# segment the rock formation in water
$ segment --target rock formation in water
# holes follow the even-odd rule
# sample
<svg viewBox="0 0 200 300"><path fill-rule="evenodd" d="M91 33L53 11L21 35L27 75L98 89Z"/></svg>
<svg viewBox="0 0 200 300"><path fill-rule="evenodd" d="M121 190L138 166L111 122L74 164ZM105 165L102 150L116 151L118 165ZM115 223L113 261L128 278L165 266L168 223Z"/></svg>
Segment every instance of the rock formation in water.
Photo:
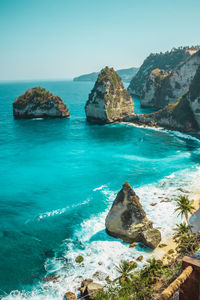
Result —
<svg viewBox="0 0 200 300"><path fill-rule="evenodd" d="M86 116L89 121L93 120L103 124L115 122L128 115L134 112L134 104L132 99L130 95L124 87L122 82L118 74L111 68L105 67L100 73L96 82L89 96L89 98L85 106L85 110Z"/></svg>
<svg viewBox="0 0 200 300"><path fill-rule="evenodd" d="M177 100L175 104L170 104L162 109L154 113L150 114L143 114L139 115L133 114L124 118L123 121L135 123L141 125L156 126L160 126L168 129L181 131L184 132L200 132L200 66L199 66L187 92Z"/></svg>
<svg viewBox="0 0 200 300"><path fill-rule="evenodd" d="M146 214L141 205L139 201L139 197L135 193L128 183L124 183L123 187L117 195L109 212L106 218L106 230L108 234L115 237L120 238L125 242L133 243L134 242L141 242L147 246L154 249L160 243L161 239L161 235L159 230L153 228L152 222L147 219Z"/></svg>
<svg viewBox="0 0 200 300"><path fill-rule="evenodd" d="M55 118L64 118L69 117L69 112L66 105L65 105L60 97L54 95L45 89L41 87L36 87L28 90L23 94L16 99L13 104L13 113L15 118L42 118L46 117Z"/></svg>

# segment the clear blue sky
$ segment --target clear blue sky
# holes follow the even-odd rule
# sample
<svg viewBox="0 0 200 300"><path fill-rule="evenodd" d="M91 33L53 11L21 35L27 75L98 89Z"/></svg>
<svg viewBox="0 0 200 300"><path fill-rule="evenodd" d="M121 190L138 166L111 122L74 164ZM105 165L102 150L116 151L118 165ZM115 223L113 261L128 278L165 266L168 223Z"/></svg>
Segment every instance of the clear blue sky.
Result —
<svg viewBox="0 0 200 300"><path fill-rule="evenodd" d="M99 70L106 65L112 66L116 69L134 66L140 66L146 56L153 52L169 50L173 47L185 45L195 45L200 43L199 37L200 23L200 0L90 0L0 0L0 80L45 79L71 78L77 75Z"/></svg>

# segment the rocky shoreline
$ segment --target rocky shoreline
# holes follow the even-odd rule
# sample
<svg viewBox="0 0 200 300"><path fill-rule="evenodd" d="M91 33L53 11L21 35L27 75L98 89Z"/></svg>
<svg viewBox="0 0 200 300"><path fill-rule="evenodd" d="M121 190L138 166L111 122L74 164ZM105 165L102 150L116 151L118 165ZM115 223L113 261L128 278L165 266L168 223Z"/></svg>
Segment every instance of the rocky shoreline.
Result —
<svg viewBox="0 0 200 300"><path fill-rule="evenodd" d="M177 253L176 248L178 244L173 240L172 235L167 238L162 240L158 247L152 252L152 256L151 257L163 262L163 264L167 266L168 264L169 257L176 257ZM97 299L93 296L104 288L104 284L100 284L99 281L95 282L90 278L85 278L87 279L83 280L79 289L80 291L80 297L85 299L92 300ZM193 200L193 204L195 208L195 210L190 219L192 219L192 217L196 212L200 210L200 191L198 186L197 185L195 192L188 195L191 200ZM70 292L65 293L65 299L68 300L74 300L79 299L79 292L78 294ZM143 256L137 256L139 257L135 260L139 262L143 260ZM137 267L137 263L134 262L134 268ZM108 280L109 283L109 279L105 279ZM200 231L200 226L199 229Z"/></svg>

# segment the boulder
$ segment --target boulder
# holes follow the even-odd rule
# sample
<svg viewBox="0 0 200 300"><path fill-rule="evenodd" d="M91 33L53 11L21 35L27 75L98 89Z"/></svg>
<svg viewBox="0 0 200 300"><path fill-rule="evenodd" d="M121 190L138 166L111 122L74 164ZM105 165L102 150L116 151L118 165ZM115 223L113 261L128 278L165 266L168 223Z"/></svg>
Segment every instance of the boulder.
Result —
<svg viewBox="0 0 200 300"><path fill-rule="evenodd" d="M54 95L45 89L41 87L36 87L28 90L23 94L16 99L13 104L13 113L15 118L23 118L27 119L36 118L43 118L47 117L52 118L64 118L69 117L69 112L66 105L65 105L60 97Z"/></svg>
<svg viewBox="0 0 200 300"><path fill-rule="evenodd" d="M108 234L115 237L120 238L125 242L131 243L136 242L141 242L145 245L154 249L160 243L161 239L161 235L159 230L153 228L152 222L147 219L146 214L141 205L139 201L139 198L129 184L130 183L124 182L123 187L117 195L109 212L106 218L106 230Z"/></svg>
<svg viewBox="0 0 200 300"><path fill-rule="evenodd" d="M67 300L77 300L77 298L75 294L71 292L67 292L66 294L65 292L64 299Z"/></svg>
<svg viewBox="0 0 200 300"><path fill-rule="evenodd" d="M115 122L120 120L124 117L134 112L134 104L132 99L129 93L124 87L120 77L112 68L104 67L106 68L102 69L92 90L89 96L89 98L85 106L85 110L86 116L88 121L95 121L102 124L110 123Z"/></svg>
<svg viewBox="0 0 200 300"><path fill-rule="evenodd" d="M84 260L83 256L77 256L75 259L76 264L77 263L80 263L84 261Z"/></svg>
<svg viewBox="0 0 200 300"><path fill-rule="evenodd" d="M82 282L80 291L81 293L81 297L84 297L85 299L92 300L94 299L94 295L99 291L103 289L103 286L100 284L93 282L93 280L91 279L86 279Z"/></svg>
<svg viewBox="0 0 200 300"><path fill-rule="evenodd" d="M147 246L153 249L156 248L159 243L160 243L161 239L161 234L159 230L158 229L150 228L147 230L142 232L141 235L141 241Z"/></svg>
<svg viewBox="0 0 200 300"><path fill-rule="evenodd" d="M88 295L90 300L93 300L94 299L94 295L99 291L103 289L103 286L100 284L92 282L93 283L88 284L87 288L86 289Z"/></svg>

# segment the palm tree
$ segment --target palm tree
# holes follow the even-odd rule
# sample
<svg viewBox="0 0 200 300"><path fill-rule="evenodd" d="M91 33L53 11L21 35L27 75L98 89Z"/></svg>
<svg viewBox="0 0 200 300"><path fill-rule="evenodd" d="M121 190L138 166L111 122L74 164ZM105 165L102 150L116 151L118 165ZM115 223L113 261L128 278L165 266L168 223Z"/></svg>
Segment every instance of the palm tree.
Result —
<svg viewBox="0 0 200 300"><path fill-rule="evenodd" d="M188 225L184 222L183 223L177 224L176 223L176 227L174 229L174 236L173 234L174 239L180 238L181 237L185 234L188 234L192 232L192 226Z"/></svg>
<svg viewBox="0 0 200 300"><path fill-rule="evenodd" d="M177 203L175 211L179 211L178 215L185 216L186 221L189 226L189 222L188 220L189 214L193 214L192 213L195 209L192 205L192 201L189 200L188 196L179 196L178 200L177 198Z"/></svg>
<svg viewBox="0 0 200 300"><path fill-rule="evenodd" d="M131 275L131 271L135 268L137 267L137 263L134 264L133 262L124 261L120 261L122 262L118 265L120 266L116 266L117 271L122 275L116 279L118 280L119 278L121 282L126 281L129 277Z"/></svg>

